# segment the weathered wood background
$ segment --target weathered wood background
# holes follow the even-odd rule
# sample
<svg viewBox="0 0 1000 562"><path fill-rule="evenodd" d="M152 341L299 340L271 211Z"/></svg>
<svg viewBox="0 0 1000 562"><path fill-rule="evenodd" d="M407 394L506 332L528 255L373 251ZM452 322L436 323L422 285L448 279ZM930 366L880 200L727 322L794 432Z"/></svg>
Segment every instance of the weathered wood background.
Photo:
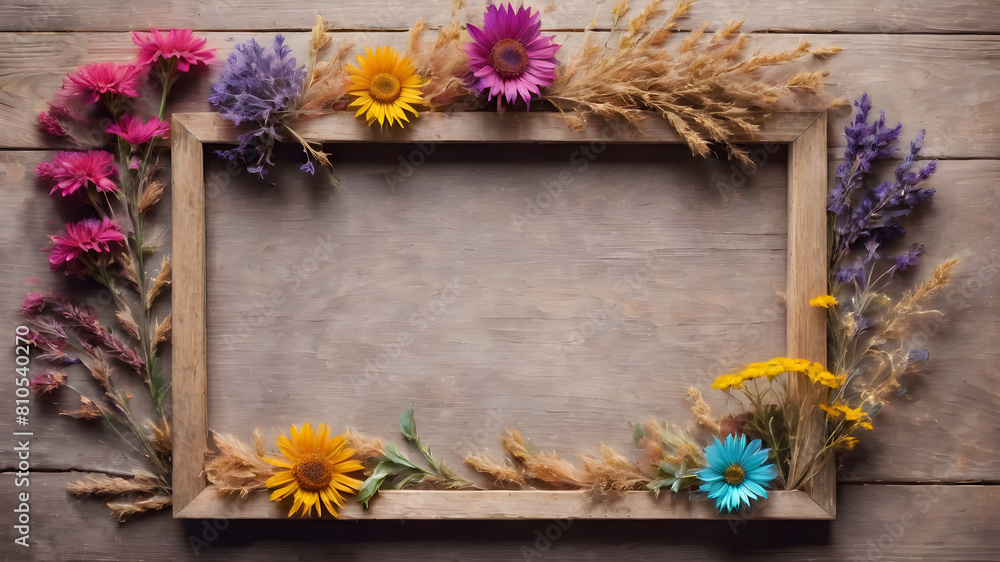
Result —
<svg viewBox="0 0 1000 562"><path fill-rule="evenodd" d="M608 150L556 204L562 210L525 225L517 238L510 236L510 210L569 161L571 147L534 151L441 149L416 173L390 192L383 177L412 146L340 150L341 192L304 180L294 167L268 175L275 188L238 176L210 197L212 247L241 249L214 253L210 263L212 342L220 377L211 388L210 420L222 430L247 433L252 423L275 433L305 414L296 404L313 393L329 398L308 413L395 439L393 416L402 406L392 396L416 400L422 435L456 466L460 451L495 445L492 436L501 424L520 424L542 444L566 454L592 452L598 438L627 451L626 421L651 412L665 418L679 405L660 401L653 368L678 370L687 382L704 386L711 372L780 351L781 341L765 324L751 344L718 327L731 318L747 319L775 307L784 281L779 207L783 207L779 156L738 190L739 200L719 194L715 180L731 174L728 163L694 161L680 152ZM701 0L684 25L744 18L758 46L791 45L801 36L846 50L826 61L806 64L831 70L827 94L854 98L866 90L910 138L926 127L928 157L941 158L933 204L913 220L908 237L928 245L920 277L939 261L956 254L964 261L941 301L948 313L932 330L930 371L876 419L876 430L841 461L836 522L572 523L567 529L554 522L330 523L177 522L165 512L119 526L100 502L69 497L63 485L90 473L129 473L136 465L104 430L55 414L76 404L68 391L57 408L36 403L31 416L31 549L13 546L14 475L0 480L3 526L1 552L11 559L183 558L270 559L295 550L304 558L399 559L568 559L755 558L767 555L827 559L992 559L1000 553L1000 462L1000 316L995 296L1000 292L998 124L1000 120L1000 5L988 1L776 2L765 9L732 0ZM434 27L447 21L449 2L301 2L279 8L272 3L174 1L144 6L113 2L4 3L0 8L0 238L0 313L12 339L20 300L31 290L69 287L48 271L42 248L64 213L37 183L31 170L60 147L36 132L35 117L70 70L83 63L133 58L129 29L189 27L205 31L220 60L180 89L171 110L208 111L207 90L236 41L283 31L300 58L317 10L360 44L404 46L406 28L421 15ZM413 323L405 373L399 360L382 375L387 392L363 409L337 400L358 390L336 374L346 364L362 369L422 306L431 306L456 276L464 304L446 305L425 330ZM594 16L606 28L612 2L548 2L543 24L571 44ZM739 277L698 279L694 248L740 248L741 258L697 258L739 266ZM501 375L445 351L457 332L505 362ZM679 305L661 315L637 305L651 286L668 289ZM835 169L849 110L830 112L830 170ZM632 251L630 263L610 265L624 240L661 256L652 269ZM446 411L451 396L477 387L496 401L466 404L465 412ZM497 387L500 375L519 386L542 385L543 406ZM432 373L445 367L468 378L446 377L422 388L410 387L413 367ZM0 377L0 421L13 428L12 378ZM302 281L275 315L266 300L282 279ZM565 361L520 345L527 332L566 352ZM284 383L301 369L330 374L317 389ZM662 220L690 225L689 238L660 244ZM604 205L617 235L587 222L582 209ZM162 247L169 250L169 198L156 213ZM481 316L497 318L490 334L464 316L474 305ZM415 221L417 242L449 247L448 254L406 246ZM4 437L0 469L13 473L17 463ZM564 348L597 316L597 329L580 344ZM491 253L489 232L516 239ZM791 99L787 108L815 109L818 99ZM698 366L695 357L710 357L715 349L721 363ZM596 405L593 420L578 409L584 399ZM330 319L368 316L368 324L339 323ZM101 303L101 294L74 289L72 294ZM373 348L349 350L362 333ZM647 352L677 365L649 365ZM630 376L597 380L616 368ZM212 545L192 550L191 536ZM478 20L482 1L464 19ZM258 304L233 295L257 293ZM588 247L600 258L579 259ZM13 363L13 341L3 356Z"/></svg>

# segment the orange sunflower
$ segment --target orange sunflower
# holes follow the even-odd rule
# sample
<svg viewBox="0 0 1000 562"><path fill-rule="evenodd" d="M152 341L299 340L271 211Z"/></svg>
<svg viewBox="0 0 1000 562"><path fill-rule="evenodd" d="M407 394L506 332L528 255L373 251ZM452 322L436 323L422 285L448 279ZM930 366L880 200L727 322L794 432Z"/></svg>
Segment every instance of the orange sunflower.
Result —
<svg viewBox="0 0 1000 562"><path fill-rule="evenodd" d="M345 70L350 76L351 84L347 92L356 98L348 107L358 107L357 117L364 115L369 126L377 120L381 126L387 121L390 126L397 122L402 128L404 122L409 122L405 112L408 111L416 117L418 113L410 104L423 104L422 89L427 81L415 72L415 68L409 59L400 55L389 46L378 47L375 52L366 47L366 57L357 56L360 68L348 64Z"/></svg>
<svg viewBox="0 0 1000 562"><path fill-rule="evenodd" d="M265 486L274 488L269 499L279 501L294 494L294 502L288 516L292 516L301 506L303 515L310 516L314 506L317 515L321 517L323 505L331 515L338 516L333 504L343 507L343 493L356 494L363 482L346 474L364 469L360 462L352 458L354 450L346 447L346 437L342 434L329 439L330 427L320 423L315 434L310 423L305 423L300 431L292 424L290 439L282 435L277 441L277 445L284 458L264 458L268 463L284 469L268 479Z"/></svg>

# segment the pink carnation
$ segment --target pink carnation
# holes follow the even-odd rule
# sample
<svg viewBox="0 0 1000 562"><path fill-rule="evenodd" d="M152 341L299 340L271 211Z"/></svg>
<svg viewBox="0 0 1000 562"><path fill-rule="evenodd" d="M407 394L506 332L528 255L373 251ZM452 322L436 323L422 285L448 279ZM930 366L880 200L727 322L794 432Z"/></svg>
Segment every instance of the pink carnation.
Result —
<svg viewBox="0 0 1000 562"><path fill-rule="evenodd" d="M211 61L214 56L214 49L203 49L207 39L194 37L192 29L171 29L164 38L154 27L149 33L131 32L132 41L141 49L137 61L141 65L149 65L161 60L168 61L176 56L177 62L177 69L181 72L187 72L191 66Z"/></svg>
<svg viewBox="0 0 1000 562"><path fill-rule="evenodd" d="M38 115L39 125L46 134L52 137L62 137L68 134L64 127L60 123L58 119L49 112L40 112Z"/></svg>
<svg viewBox="0 0 1000 562"><path fill-rule="evenodd" d="M93 183L99 192L116 192L119 188L110 178L115 175L114 156L110 153L100 150L93 150L86 152L60 152L52 162L40 162L35 169L35 173L41 178L49 179L57 182L50 192L50 196L59 190L64 197L71 195L81 188L86 188L88 183Z"/></svg>
<svg viewBox="0 0 1000 562"><path fill-rule="evenodd" d="M71 97L78 96L83 98L84 103L91 104L96 103L103 94L117 94L127 97L139 97L141 93L137 91L142 68L129 64L121 65L110 62L101 62L86 65L79 68L77 72L68 74L59 93L64 97Z"/></svg>
<svg viewBox="0 0 1000 562"><path fill-rule="evenodd" d="M137 146L148 142L155 137L160 137L165 138L169 136L170 127L168 123L155 116L151 116L149 120L145 123L129 114L122 115L121 122L111 125L106 132L119 136L131 145Z"/></svg>
<svg viewBox="0 0 1000 562"><path fill-rule="evenodd" d="M57 270L63 266L67 266L71 270L77 271L81 269L78 264L73 263L77 258L88 252L111 252L114 245L118 245L124 241L124 237L118 224L106 217L102 219L90 218L73 223L67 223L65 232L59 235L50 236L53 246L47 250L50 254L49 258L51 270Z"/></svg>

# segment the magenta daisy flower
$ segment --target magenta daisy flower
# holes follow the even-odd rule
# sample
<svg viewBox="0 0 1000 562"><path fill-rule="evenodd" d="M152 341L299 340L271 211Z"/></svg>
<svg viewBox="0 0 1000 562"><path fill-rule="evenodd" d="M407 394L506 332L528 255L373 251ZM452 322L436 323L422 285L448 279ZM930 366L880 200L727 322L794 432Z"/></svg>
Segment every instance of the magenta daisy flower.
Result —
<svg viewBox="0 0 1000 562"><path fill-rule="evenodd" d="M169 136L170 127L168 123L159 119L157 116L151 116L149 120L144 123L140 119L128 114L124 114L119 123L116 123L107 128L106 132L116 135L123 139L131 145L138 146L148 142L155 137L165 138Z"/></svg>
<svg viewBox="0 0 1000 562"><path fill-rule="evenodd" d="M69 271L78 272L85 269L75 261L87 252L103 253L113 251L113 247L121 244L124 240L120 225L106 217L102 219L90 218L65 225L65 232L58 235L50 236L53 246L48 249L51 269L55 271L65 266Z"/></svg>
<svg viewBox="0 0 1000 562"><path fill-rule="evenodd" d="M553 42L554 36L540 36L540 14L522 6L516 9L509 5L498 8L493 4L486 9L482 30L471 24L466 27L473 41L463 45L463 49L470 57L468 65L474 76L472 87L480 92L488 90L488 100L497 97L498 111L504 98L508 104L514 104L518 98L522 99L530 106L531 95L540 96L540 88L550 85L555 79L555 70L558 65L555 54L561 46Z"/></svg>
<svg viewBox="0 0 1000 562"><path fill-rule="evenodd" d="M137 89L140 83L141 68L130 64L121 65L110 62L99 62L80 67L76 73L69 73L64 81L63 88L58 93L65 97L81 96L86 104L96 103L102 95L111 94L116 94L132 98L141 96Z"/></svg>
<svg viewBox="0 0 1000 562"><path fill-rule="evenodd" d="M130 32L133 43L141 48L138 58L138 64L143 66L153 64L160 60L169 62L171 58L176 58L176 69L181 72L188 72L191 66L201 63L208 64L214 57L214 49L203 49L207 39L193 36L193 31L189 29L170 29L165 37L154 27L149 33Z"/></svg>
<svg viewBox="0 0 1000 562"><path fill-rule="evenodd" d="M56 182L49 195L59 191L63 197L71 195L81 188L86 188L88 184L93 184L99 192L116 192L119 188L110 178L115 175L114 156L110 153L99 149L86 152L60 152L52 162L42 161L35 167L35 172L40 178L52 180Z"/></svg>

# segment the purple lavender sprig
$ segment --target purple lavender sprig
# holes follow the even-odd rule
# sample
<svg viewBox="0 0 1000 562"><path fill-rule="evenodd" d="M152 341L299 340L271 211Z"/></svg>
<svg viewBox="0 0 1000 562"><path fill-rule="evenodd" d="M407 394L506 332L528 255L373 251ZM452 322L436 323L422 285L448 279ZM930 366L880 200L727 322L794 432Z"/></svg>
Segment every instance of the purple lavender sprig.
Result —
<svg viewBox="0 0 1000 562"><path fill-rule="evenodd" d="M853 103L858 109L854 121L845 128L847 143L844 161L837 170L837 180L828 203L828 209L834 216L830 267L836 283L856 283L862 288L868 285L874 264L882 258L881 248L905 234L905 228L897 222L897 218L909 215L915 207L932 196L936 190L919 188L918 184L929 177L936 171L937 164L935 160L915 172L911 170L921 151L924 138L924 130L912 141L908 153L897 167L893 181L885 181L872 186L873 163L891 158L897 150L896 145L902 125L887 126L884 110L877 121L868 124L868 116L873 104L866 93ZM889 257L895 270L904 270L916 264L924 246L914 243L904 254Z"/></svg>
<svg viewBox="0 0 1000 562"><path fill-rule="evenodd" d="M911 214L914 209L933 195L936 190L920 188L920 184L937 170L937 162L932 161L914 170L922 149L925 134L922 130L909 145L909 150L897 166L891 179L879 181L874 170L875 162L891 159L896 153L902 125L888 126L884 111L871 123L868 119L872 104L866 93L853 102L858 110L853 120L845 129L847 144L843 163L838 167L835 184L828 202L828 209L832 214L830 244L830 293L840 302L830 310L831 333L829 362L834 373L848 376L847 383L829 399L846 401L848 394L860 392L855 386L855 378L862 375L878 382L857 383L896 388L900 386L899 377L916 369L914 365L928 360L928 350L911 347L894 321L911 312L896 310L897 303L887 293L888 281L898 272L905 271L917 264L924 249L923 244L913 243L904 251L896 255L887 255L887 245L897 241L907 233L899 219ZM868 414L877 412L881 400L866 395L861 405Z"/></svg>
<svg viewBox="0 0 1000 562"><path fill-rule="evenodd" d="M273 165L271 157L275 143L283 139L277 128L297 105L305 75L304 66L297 66L295 58L290 56L291 49L284 45L284 36L276 35L272 50L265 49L252 38L236 45L233 53L228 57L226 67L219 80L211 86L210 102L218 107L222 116L238 125L244 122L255 122L259 127L238 137L241 144L233 149L217 151L218 155L225 160L245 166L248 172L257 174L261 179L267 172L265 166Z"/></svg>

